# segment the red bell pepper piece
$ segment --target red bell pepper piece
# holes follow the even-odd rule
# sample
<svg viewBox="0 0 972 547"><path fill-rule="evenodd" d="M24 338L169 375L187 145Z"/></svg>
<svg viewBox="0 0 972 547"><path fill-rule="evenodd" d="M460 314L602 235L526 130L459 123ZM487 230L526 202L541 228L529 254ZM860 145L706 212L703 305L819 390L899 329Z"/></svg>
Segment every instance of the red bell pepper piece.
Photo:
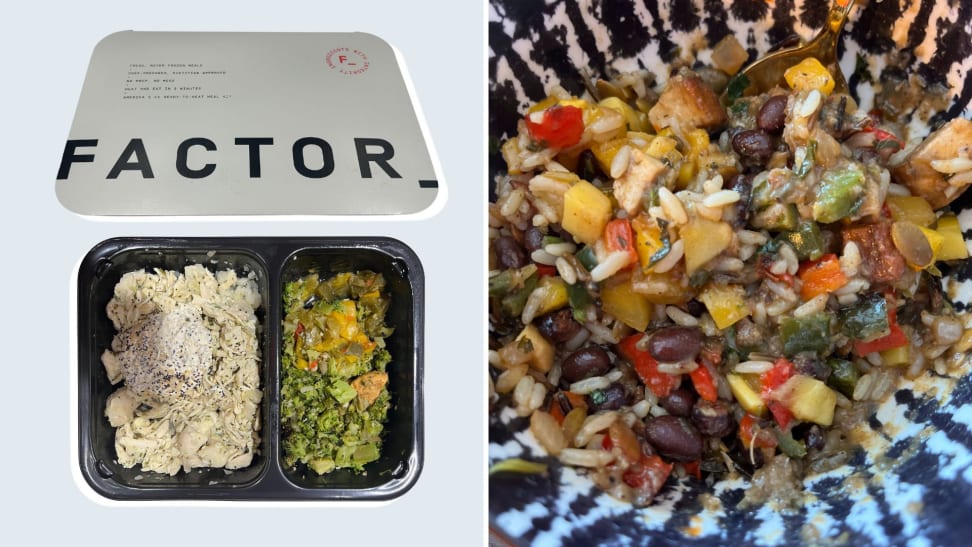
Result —
<svg viewBox="0 0 972 547"><path fill-rule="evenodd" d="M618 344L619 353L631 363L644 384L649 387L654 394L660 398L667 397L680 383L682 377L658 371L658 362L645 350L641 350L636 347L637 342L644 336L639 333L627 337Z"/></svg>
<svg viewBox="0 0 972 547"><path fill-rule="evenodd" d="M538 277L549 277L556 276L558 272L554 266L543 264L534 264L536 265Z"/></svg>
<svg viewBox="0 0 972 547"><path fill-rule="evenodd" d="M583 111L579 107L555 105L544 110L539 121L535 120L538 113L528 114L525 119L527 128L532 138L538 142L554 148L565 148L575 145L580 141L584 131Z"/></svg>
<svg viewBox="0 0 972 547"><path fill-rule="evenodd" d="M804 263L799 269L798 276L803 282L801 290L801 298L806 302L821 294L828 294L846 285L848 280L841 270L838 258L835 254L826 254L818 260Z"/></svg>
<svg viewBox="0 0 972 547"><path fill-rule="evenodd" d="M639 258L635 246L635 236L630 221L626 219L615 219L608 222L605 227L604 236L604 240L605 246L608 252L624 252L628 254L628 266L638 262Z"/></svg>
<svg viewBox="0 0 972 547"><path fill-rule="evenodd" d="M712 402L716 401L718 397L716 385L708 368L700 364L695 370L689 373L691 380L696 391L702 399Z"/></svg>
<svg viewBox="0 0 972 547"><path fill-rule="evenodd" d="M564 412L561 406L555 398L551 402L549 412L559 425L562 425L564 420L565 416Z"/></svg>
<svg viewBox="0 0 972 547"><path fill-rule="evenodd" d="M866 341L859 341L854 343L854 350L858 355L863 356L873 352L880 352L900 347L908 344L908 337L897 323L896 318L896 308L889 306L888 312L889 334L874 340Z"/></svg>
<svg viewBox="0 0 972 547"><path fill-rule="evenodd" d="M656 455L650 456L642 455L639 462L629 467L622 475L622 479L625 483L633 488L641 489L656 493L661 489L671 472L674 465L666 462Z"/></svg>
<svg viewBox="0 0 972 547"><path fill-rule="evenodd" d="M743 416L739 424L740 437L747 449L755 443L755 447L766 448L777 447L777 441L774 435L767 429L757 429L758 423L757 419L748 413Z"/></svg>
<svg viewBox="0 0 972 547"><path fill-rule="evenodd" d="M701 480L702 476L701 475L700 460L690 462L682 464L687 474L693 476L697 479Z"/></svg>
<svg viewBox="0 0 972 547"><path fill-rule="evenodd" d="M795 374L795 368L791 361L784 358L778 358L774 364L773 368L765 372L760 375L761 396L765 401L772 392L781 386Z"/></svg>
<svg viewBox="0 0 972 547"><path fill-rule="evenodd" d="M766 404L775 420L782 430L785 430L794 417L791 411L785 407L782 403L775 401L768 401Z"/></svg>

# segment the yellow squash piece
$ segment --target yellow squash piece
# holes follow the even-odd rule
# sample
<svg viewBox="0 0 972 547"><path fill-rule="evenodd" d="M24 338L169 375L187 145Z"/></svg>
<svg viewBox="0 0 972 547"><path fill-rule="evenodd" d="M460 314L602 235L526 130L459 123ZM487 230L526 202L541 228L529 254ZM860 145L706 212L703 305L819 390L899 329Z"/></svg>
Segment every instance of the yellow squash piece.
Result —
<svg viewBox="0 0 972 547"><path fill-rule="evenodd" d="M735 285L726 286L709 284L698 297L704 304L719 329L725 329L751 313L750 309L746 303L744 290L741 286Z"/></svg>
<svg viewBox="0 0 972 547"><path fill-rule="evenodd" d="M910 344L906 344L902 346L880 352L883 364L886 366L900 366L910 364Z"/></svg>
<svg viewBox="0 0 972 547"><path fill-rule="evenodd" d="M643 296L650 303L667 305L685 303L695 297L696 291L691 286L683 268L680 265L662 274L637 268L632 277L632 286L634 291Z"/></svg>
<svg viewBox="0 0 972 547"><path fill-rule="evenodd" d="M635 249L638 254L641 267L647 271L650 271L649 265L653 256L655 256L664 246L661 236L661 230L659 226L644 215L640 215L631 220L632 228L635 234Z"/></svg>
<svg viewBox="0 0 972 547"><path fill-rule="evenodd" d="M609 108L621 114L625 119L629 131L645 131L648 127L647 115L637 111L618 97L609 97L600 101L598 105L605 108Z"/></svg>
<svg viewBox="0 0 972 547"><path fill-rule="evenodd" d="M737 374L729 373L726 378L730 388L737 402L749 413L758 416L763 416L767 413L767 408L764 402L743 376Z"/></svg>
<svg viewBox="0 0 972 547"><path fill-rule="evenodd" d="M945 261L968 258L969 254L967 245L962 233L960 225L956 216L951 214L940 217L935 231L942 237L943 241L938 253L937 259Z"/></svg>
<svg viewBox="0 0 972 547"><path fill-rule="evenodd" d="M929 226L935 222L936 216L930 205L924 198L917 196L887 196L886 203L891 212L892 218L896 221L909 221L921 226Z"/></svg>
<svg viewBox="0 0 972 547"><path fill-rule="evenodd" d="M629 279L625 278L620 282L613 280L602 285L600 289L600 296L604 311L630 327L638 331L644 331L647 327L651 318L652 306L644 296L634 291Z"/></svg>
<svg viewBox="0 0 972 547"><path fill-rule="evenodd" d="M793 414L798 419L805 422L812 422L824 426L832 425L837 400L836 393L824 383L812 377L803 375L796 375L788 380L784 385L778 389L787 394L782 402Z"/></svg>
<svg viewBox="0 0 972 547"><path fill-rule="evenodd" d="M536 327L531 324L526 326L516 338L517 343L529 343L531 346L530 355L528 360L532 368L543 373L548 372L552 367L555 351L553 345L548 341L543 336Z"/></svg>
<svg viewBox="0 0 972 547"><path fill-rule="evenodd" d="M733 237L733 231L731 226L725 222L715 221L697 217L692 219L680 229L680 237L684 241L685 263L688 275L692 275L696 270L721 253L730 245Z"/></svg>
<svg viewBox="0 0 972 547"><path fill-rule="evenodd" d="M611 217L612 209L611 200L599 189L587 181L580 180L564 193L564 207L562 227L574 236L577 241L590 245L594 244L599 238L605 226Z"/></svg>
<svg viewBox="0 0 972 547"><path fill-rule="evenodd" d="M909 221L897 221L892 224L891 231L892 240L895 246L905 259L909 266L916 270L920 270L933 265L938 259L938 255L944 244L944 237L934 230L921 226Z"/></svg>
<svg viewBox="0 0 972 547"><path fill-rule="evenodd" d="M568 304L568 295L565 282L560 277L548 276L541 278L535 291L540 291L540 305L535 315L542 315L562 308Z"/></svg>
<svg viewBox="0 0 972 547"><path fill-rule="evenodd" d="M816 58L810 57L791 67L784 72L784 78L789 86L794 90L805 91L816 89L824 95L829 95L833 90L835 83L833 76L830 73Z"/></svg>

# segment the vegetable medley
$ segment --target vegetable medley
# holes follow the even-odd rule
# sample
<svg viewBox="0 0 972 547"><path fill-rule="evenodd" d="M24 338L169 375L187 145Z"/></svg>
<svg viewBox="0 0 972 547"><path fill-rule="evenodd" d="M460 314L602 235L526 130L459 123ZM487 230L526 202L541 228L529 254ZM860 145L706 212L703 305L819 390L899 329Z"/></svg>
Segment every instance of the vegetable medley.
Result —
<svg viewBox="0 0 972 547"><path fill-rule="evenodd" d="M574 97L557 88L523 115L516 134L501 146L509 173L497 180L497 200L489 208L490 378L495 412L506 407L527 418L536 441L563 465L581 468L608 493L638 505L649 504L672 474L717 478L739 473L776 484L772 497L798 488L803 475L840 466L854 451L846 433L894 388L897 377L954 370L972 347L972 320L954 311L942 291L941 270L969 255L957 217L945 208L972 183L972 121L952 119L918 143L903 133L904 119L858 110L852 97L833 91L833 77L813 58L785 72L788 87L744 97L745 78L712 78L713 71L679 70L657 89L648 73L632 73L594 82L585 97ZM530 462L511 460L497 469L537 471Z"/></svg>
<svg viewBox="0 0 972 547"><path fill-rule="evenodd" d="M383 341L392 331L384 325L384 317L390 303L382 275L371 271L361 271L353 273L340 273L323 281L315 272L285 285L284 304L281 409L284 461L288 467L302 462L318 474L324 474L338 468L349 468L360 471L364 465L379 458L382 432L389 406L388 376L384 369L391 359Z"/></svg>

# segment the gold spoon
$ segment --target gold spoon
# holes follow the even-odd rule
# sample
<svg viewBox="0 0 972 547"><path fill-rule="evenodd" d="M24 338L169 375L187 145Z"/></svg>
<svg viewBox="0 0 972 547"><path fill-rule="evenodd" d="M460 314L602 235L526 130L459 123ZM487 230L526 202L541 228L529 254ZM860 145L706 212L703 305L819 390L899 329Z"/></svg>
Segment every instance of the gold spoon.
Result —
<svg viewBox="0 0 972 547"><path fill-rule="evenodd" d="M819 33L806 44L783 49L772 53L756 61L741 72L750 82L743 95L751 95L766 91L778 85L785 85L783 75L787 69L807 58L814 57L824 65L835 79L834 93L846 93L848 88L837 60L837 39L856 0L833 0L826 23Z"/></svg>

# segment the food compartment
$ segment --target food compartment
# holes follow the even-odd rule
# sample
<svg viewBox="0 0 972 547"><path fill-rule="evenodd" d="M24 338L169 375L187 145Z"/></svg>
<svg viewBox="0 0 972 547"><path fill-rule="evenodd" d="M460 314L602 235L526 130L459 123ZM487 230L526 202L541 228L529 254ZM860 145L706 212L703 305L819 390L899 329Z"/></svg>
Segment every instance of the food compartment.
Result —
<svg viewBox="0 0 972 547"><path fill-rule="evenodd" d="M97 493L115 499L228 498L239 497L235 491L254 487L266 473L270 465L271 443L270 412L272 397L270 332L267 321L270 300L268 270L262 258L240 241L160 239L115 239L106 241L93 248L83 260L78 273L78 355L80 464L83 477ZM257 340L260 349L259 378L263 395L258 410L258 418L261 424L260 441L250 464L242 469L199 468L173 475L142 470L140 464L128 469L118 462L115 446L115 430L104 415L107 397L123 384L111 385L100 356L111 344L116 331L105 309L124 273L144 269L150 272L156 268L182 272L185 266L199 264L214 273L231 268L241 277L254 273L262 305L255 312L258 321Z"/></svg>
<svg viewBox="0 0 972 547"><path fill-rule="evenodd" d="M341 468L318 475L302 463L285 467L282 441L278 445L277 457L287 481L300 489L312 491L311 495L337 499L349 498L385 499L400 495L415 483L422 463L422 352L421 327L423 319L423 275L420 263L412 251L400 242L388 239L367 240L324 240L297 247L284 261L280 275L280 292L289 283L312 273L326 279L338 273L370 270L383 275L391 302L385 317L385 323L394 332L384 340L392 358L386 368L390 401L379 458L365 465L363 473ZM285 312L282 308L278 322L282 322ZM286 341L281 341L281 350L285 347Z"/></svg>

